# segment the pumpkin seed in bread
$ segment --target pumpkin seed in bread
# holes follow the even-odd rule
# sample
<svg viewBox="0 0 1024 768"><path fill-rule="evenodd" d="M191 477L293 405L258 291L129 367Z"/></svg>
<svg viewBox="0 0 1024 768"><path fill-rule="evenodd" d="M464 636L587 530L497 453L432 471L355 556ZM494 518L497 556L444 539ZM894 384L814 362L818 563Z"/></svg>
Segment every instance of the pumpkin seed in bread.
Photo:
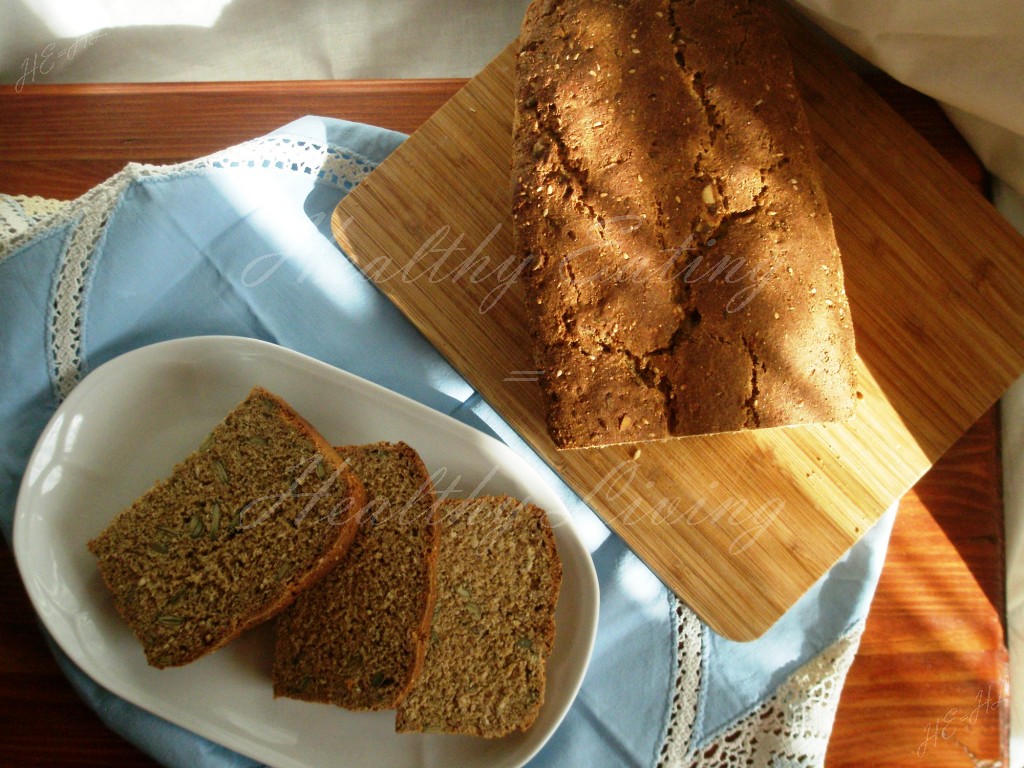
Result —
<svg viewBox="0 0 1024 768"><path fill-rule="evenodd" d="M430 476L416 452L404 443L381 443L370 445L338 448L367 488L368 501L360 521L359 530L348 556L316 586L304 594L278 619L273 672L274 695L330 703L354 710L377 710L393 708L409 687L422 666L434 600L438 536L435 495Z"/></svg>
<svg viewBox="0 0 1024 768"><path fill-rule="evenodd" d="M397 709L396 729L400 732L428 731L497 737L528 728L537 717L544 695L547 659L555 639L554 611L559 591L562 569L550 524L543 509L508 497L486 497L468 500L445 500L440 503L441 547L438 565L438 594L423 671Z"/></svg>
<svg viewBox="0 0 1024 768"><path fill-rule="evenodd" d="M362 486L330 444L282 399L258 386L213 430L198 449L173 468L173 472L118 514L103 532L87 544L98 560L100 575L113 596L116 608L142 643L149 664L160 668L188 663L220 647L245 630L283 610L297 594L329 570L346 552L357 530L353 512L366 504Z"/></svg>

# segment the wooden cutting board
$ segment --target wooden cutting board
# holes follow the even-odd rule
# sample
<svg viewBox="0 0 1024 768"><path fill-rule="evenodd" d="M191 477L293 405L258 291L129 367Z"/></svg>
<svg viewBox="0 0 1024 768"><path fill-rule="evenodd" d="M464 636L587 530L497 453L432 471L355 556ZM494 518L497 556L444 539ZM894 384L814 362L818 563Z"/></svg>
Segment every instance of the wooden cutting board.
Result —
<svg viewBox="0 0 1024 768"><path fill-rule="evenodd" d="M576 451L557 451L546 434L511 241L509 169L513 99L513 46L502 53L341 202L333 217L334 234L345 251L486 399L675 592L717 632L739 641L758 637L858 539L1001 394L1024 368L1024 240L795 16L787 11L783 16L800 87L823 166L824 180L842 253L858 345L860 403L855 417L847 424L763 430Z"/></svg>

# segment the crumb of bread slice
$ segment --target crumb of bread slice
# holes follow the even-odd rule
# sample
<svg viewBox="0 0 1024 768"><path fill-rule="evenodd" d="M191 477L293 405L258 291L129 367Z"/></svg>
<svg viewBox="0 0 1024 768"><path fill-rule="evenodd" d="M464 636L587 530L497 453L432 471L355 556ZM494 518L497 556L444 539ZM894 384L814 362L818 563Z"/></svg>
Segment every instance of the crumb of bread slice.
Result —
<svg viewBox="0 0 1024 768"><path fill-rule="evenodd" d="M396 730L400 732L439 732L498 737L529 728L537 718L545 693L546 665L555 637L554 611L560 587L562 569L549 519L542 509L509 497L487 497L465 500L440 501L441 548L438 566L438 594L423 672L397 709Z"/></svg>
<svg viewBox="0 0 1024 768"><path fill-rule="evenodd" d="M159 668L185 664L218 649L243 632L280 612L343 557L357 532L353 511L365 506L364 487L331 445L283 399L258 386L169 474L119 514L88 546L97 559L101 577L113 596L116 609L142 644L148 663Z"/></svg>
<svg viewBox="0 0 1024 768"><path fill-rule="evenodd" d="M302 595L277 621L273 673L274 695L333 704L353 710L392 709L409 688L422 666L434 601L439 528L436 524L436 500L430 476L416 451L405 443L381 443L337 448L367 488L368 502L360 517L359 530L347 557L315 587Z"/></svg>

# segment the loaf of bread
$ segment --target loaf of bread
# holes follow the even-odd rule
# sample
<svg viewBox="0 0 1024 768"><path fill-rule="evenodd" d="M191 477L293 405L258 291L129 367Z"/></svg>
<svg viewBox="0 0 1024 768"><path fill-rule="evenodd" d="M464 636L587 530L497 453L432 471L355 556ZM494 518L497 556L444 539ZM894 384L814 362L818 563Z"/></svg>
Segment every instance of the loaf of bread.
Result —
<svg viewBox="0 0 1024 768"><path fill-rule="evenodd" d="M445 500L440 503L441 545L438 569L438 592L424 670L398 708L395 728L400 732L442 732L497 737L528 728L535 721L544 697L546 661L555 639L554 612L563 571L548 518L541 508L506 497L487 497L469 500Z"/></svg>
<svg viewBox="0 0 1024 768"><path fill-rule="evenodd" d="M838 251L808 123L795 86L789 50L769 4L742 0L619 2L615 0L533 0L523 23L517 62L512 181L515 249L531 263L525 274L527 308L551 437L559 448L576 448L688 435L847 419L855 404L854 337Z"/></svg>
<svg viewBox="0 0 1024 768"><path fill-rule="evenodd" d="M346 558L318 584L302 595L277 621L273 673L274 695L330 703L354 710L393 709L422 667L434 602L439 533L435 495L430 476L416 452L404 443L379 443L374 445L337 448L367 488L368 502L360 518L359 530Z"/></svg>
<svg viewBox="0 0 1024 768"><path fill-rule="evenodd" d="M258 387L211 432L198 449L173 468L173 472L115 517L108 527L87 545L98 559L99 570L118 610L142 644L149 664L160 668L185 664L224 645L244 630L273 616L339 561L357 533L354 512L366 505L363 487L330 445L282 399Z"/></svg>

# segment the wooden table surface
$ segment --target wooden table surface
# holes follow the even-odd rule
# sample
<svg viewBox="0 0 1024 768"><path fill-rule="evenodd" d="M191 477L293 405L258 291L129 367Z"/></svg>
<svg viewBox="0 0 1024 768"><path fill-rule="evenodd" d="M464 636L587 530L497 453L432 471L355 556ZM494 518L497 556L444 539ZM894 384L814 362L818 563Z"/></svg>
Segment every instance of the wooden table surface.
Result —
<svg viewBox="0 0 1024 768"><path fill-rule="evenodd" d="M951 766L1006 765L1009 714L1004 691L1007 661L1004 637L1003 538L997 411L985 414L903 501L866 631L841 699L827 766ZM70 199L110 176L127 162L170 163L197 157L267 132L304 114L331 115L411 133L460 87L463 81L300 82L143 85L108 85L0 87L0 192ZM15 766L156 766L150 759L112 733L76 697L51 658L7 547L0 546L0 764ZM871 84L968 179L984 192L987 181L979 163L933 102L885 78L873 78Z"/></svg>

